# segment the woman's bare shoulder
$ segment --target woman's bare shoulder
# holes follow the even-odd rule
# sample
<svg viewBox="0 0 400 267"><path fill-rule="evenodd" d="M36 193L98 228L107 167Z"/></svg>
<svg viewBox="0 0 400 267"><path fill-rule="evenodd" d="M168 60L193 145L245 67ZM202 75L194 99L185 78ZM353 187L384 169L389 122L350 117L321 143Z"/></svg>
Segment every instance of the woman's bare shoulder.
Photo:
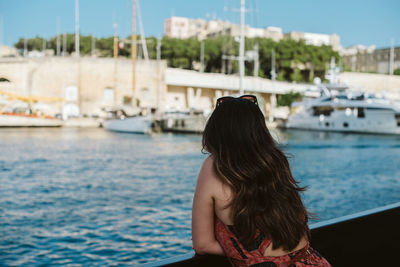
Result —
<svg viewBox="0 0 400 267"><path fill-rule="evenodd" d="M213 195L214 197L214 195L219 193L219 189L222 185L222 183L218 177L215 173L213 165L214 164L212 156L208 156L204 161L200 170L197 183L199 185L201 185L201 188L206 189L207 193Z"/></svg>
<svg viewBox="0 0 400 267"><path fill-rule="evenodd" d="M217 176L214 171L214 166L213 168L214 160L213 158L210 154L204 161L201 168L201 173L202 171L204 175L201 175L201 178L216 182L217 180L219 181L218 177ZM199 177L200 179L200 176Z"/></svg>
<svg viewBox="0 0 400 267"><path fill-rule="evenodd" d="M230 187L226 184L222 182L222 181L217 175L214 170L213 163L214 165L214 160L212 156L210 156L205 159L202 168L204 171L204 175L200 175L198 179L205 179L207 184L208 184L208 188L213 196L214 199L219 200L218 202L222 201L225 204L229 202L230 201L231 193Z"/></svg>

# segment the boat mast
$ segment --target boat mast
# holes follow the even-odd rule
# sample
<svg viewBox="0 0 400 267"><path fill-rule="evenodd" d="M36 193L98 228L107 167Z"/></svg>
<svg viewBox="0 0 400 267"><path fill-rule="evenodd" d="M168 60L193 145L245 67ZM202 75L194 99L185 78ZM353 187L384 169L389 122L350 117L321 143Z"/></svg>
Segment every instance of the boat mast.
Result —
<svg viewBox="0 0 400 267"><path fill-rule="evenodd" d="M118 42L117 29L117 25L118 24L114 23L114 45L113 49L114 67L114 97L113 102L114 100L114 106L116 106L117 102L117 68L118 50Z"/></svg>
<svg viewBox="0 0 400 267"><path fill-rule="evenodd" d="M0 45L3 45L3 40L4 42L3 37L4 39L3 35L4 37L3 32L4 30L3 29L4 19L3 21L3 16L0 16Z"/></svg>
<svg viewBox="0 0 400 267"><path fill-rule="evenodd" d="M132 0L132 28L131 47L132 67L132 90L133 96L135 99L136 83L136 76L135 78L136 70L136 0Z"/></svg>
<svg viewBox="0 0 400 267"><path fill-rule="evenodd" d="M60 54L61 48L60 31L60 16L57 16L57 28L56 45L56 55L59 56L60 56L61 52Z"/></svg>
<svg viewBox="0 0 400 267"><path fill-rule="evenodd" d="M137 12L136 12L138 16L140 33L141 40L140 40L142 47L144 59L145 59L148 64L148 61L149 59L147 47L144 30L142 22L140 7L139 2L140 4L139 0L137 0L137 4L136 8Z"/></svg>
<svg viewBox="0 0 400 267"><path fill-rule="evenodd" d="M244 77L244 33L245 13L245 0L241 0L240 15L240 38L239 57L239 73L240 77L239 80L239 87L240 95L243 95L244 93L243 81Z"/></svg>
<svg viewBox="0 0 400 267"><path fill-rule="evenodd" d="M204 42L202 39L201 43L200 52L200 61L201 63L200 72L204 72Z"/></svg>

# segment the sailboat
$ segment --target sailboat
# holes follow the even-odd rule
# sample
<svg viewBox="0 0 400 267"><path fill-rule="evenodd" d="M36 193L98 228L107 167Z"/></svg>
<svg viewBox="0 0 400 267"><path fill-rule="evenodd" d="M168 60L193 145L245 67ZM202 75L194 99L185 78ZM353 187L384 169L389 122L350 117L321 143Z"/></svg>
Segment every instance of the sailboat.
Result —
<svg viewBox="0 0 400 267"><path fill-rule="evenodd" d="M150 134L154 128L154 123L153 110L146 110L144 115L141 113L137 115L133 116L128 116L121 108L120 110L114 110L110 112L111 118L104 120L102 124L104 128L110 131L119 132L129 133L144 134ZM136 86L136 0L132 0L132 41L131 39L132 46L132 50L131 54L132 58L132 86L133 92L135 92ZM144 38L144 34L141 22L140 12L139 17L140 23L142 43L144 48L145 53L145 60L148 61L148 57L146 43ZM117 48L118 50L116 32L114 38L114 54L115 63L116 65L117 55L118 57Z"/></svg>

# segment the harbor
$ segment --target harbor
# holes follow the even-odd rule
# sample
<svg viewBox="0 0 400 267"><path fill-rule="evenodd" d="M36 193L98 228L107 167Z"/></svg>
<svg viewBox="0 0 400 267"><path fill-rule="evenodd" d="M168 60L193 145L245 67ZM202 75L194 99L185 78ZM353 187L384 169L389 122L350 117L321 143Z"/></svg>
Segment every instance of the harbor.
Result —
<svg viewBox="0 0 400 267"><path fill-rule="evenodd" d="M197 135L176 135L172 134L138 135L110 132L95 128L7 128L0 131L1 148L0 159L0 209L1 262L6 265L71 264L86 265L112 265L117 264L138 265L192 252L191 237L191 204L198 171L205 156L201 152L201 137ZM398 136L345 134L337 133L288 130L274 133L290 160L294 175L308 189L303 197L307 207L319 217L318 222L398 202L400 194L398 183L400 172L399 155L400 149Z"/></svg>

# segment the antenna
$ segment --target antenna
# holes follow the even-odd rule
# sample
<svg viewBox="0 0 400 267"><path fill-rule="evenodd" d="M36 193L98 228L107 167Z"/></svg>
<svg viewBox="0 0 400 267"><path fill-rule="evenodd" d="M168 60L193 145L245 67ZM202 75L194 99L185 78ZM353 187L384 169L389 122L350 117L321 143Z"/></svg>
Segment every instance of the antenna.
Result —
<svg viewBox="0 0 400 267"><path fill-rule="evenodd" d="M201 63L200 72L204 72L204 41L201 41L200 54L200 59Z"/></svg>
<svg viewBox="0 0 400 267"><path fill-rule="evenodd" d="M239 57L239 75L240 73L239 82L239 91L242 96L244 93L243 83L244 75L244 44L244 34L245 14L245 0L241 0L240 13L240 38Z"/></svg>
<svg viewBox="0 0 400 267"><path fill-rule="evenodd" d="M79 59L80 54L79 31L79 0L75 0L75 47L76 57L78 57Z"/></svg>
<svg viewBox="0 0 400 267"><path fill-rule="evenodd" d="M117 29L117 25L118 24L114 23L114 49L113 53L114 61L114 106L116 106L117 102L117 67L118 49L118 42Z"/></svg>
<svg viewBox="0 0 400 267"><path fill-rule="evenodd" d="M27 57L28 53L27 43L27 39L25 36L24 41L24 57Z"/></svg>
<svg viewBox="0 0 400 267"><path fill-rule="evenodd" d="M391 41L390 53L389 70L389 74L392 75L393 75L394 71L394 38L392 38Z"/></svg>
<svg viewBox="0 0 400 267"><path fill-rule="evenodd" d="M258 77L259 67L259 46L257 41L254 45L253 56L254 56L253 60L254 62L253 75L254 77Z"/></svg>
<svg viewBox="0 0 400 267"><path fill-rule="evenodd" d="M4 33L3 35L4 31L3 29L4 21L3 16L0 16L0 45L4 44L3 43Z"/></svg>
<svg viewBox="0 0 400 267"><path fill-rule="evenodd" d="M66 56L66 52L67 40L67 35L65 32L63 35L63 48L62 55L63 57Z"/></svg>
<svg viewBox="0 0 400 267"><path fill-rule="evenodd" d="M272 50L271 65L271 70L270 74L271 76L271 80L274 81L276 80L276 76L275 61L275 49Z"/></svg>
<svg viewBox="0 0 400 267"><path fill-rule="evenodd" d="M56 55L59 56L60 56L61 45L60 34L60 18L58 15L57 20L57 28L56 45Z"/></svg>
<svg viewBox="0 0 400 267"><path fill-rule="evenodd" d="M160 61L161 59L161 39L159 38L157 38L157 48L156 46L157 52L157 61Z"/></svg>
<svg viewBox="0 0 400 267"><path fill-rule="evenodd" d="M47 46L45 37L43 37L42 50L42 51L44 54L45 55L46 46Z"/></svg>
<svg viewBox="0 0 400 267"><path fill-rule="evenodd" d="M91 56L94 57L95 57L95 44L96 40L93 34L91 34L92 43L91 44Z"/></svg>

